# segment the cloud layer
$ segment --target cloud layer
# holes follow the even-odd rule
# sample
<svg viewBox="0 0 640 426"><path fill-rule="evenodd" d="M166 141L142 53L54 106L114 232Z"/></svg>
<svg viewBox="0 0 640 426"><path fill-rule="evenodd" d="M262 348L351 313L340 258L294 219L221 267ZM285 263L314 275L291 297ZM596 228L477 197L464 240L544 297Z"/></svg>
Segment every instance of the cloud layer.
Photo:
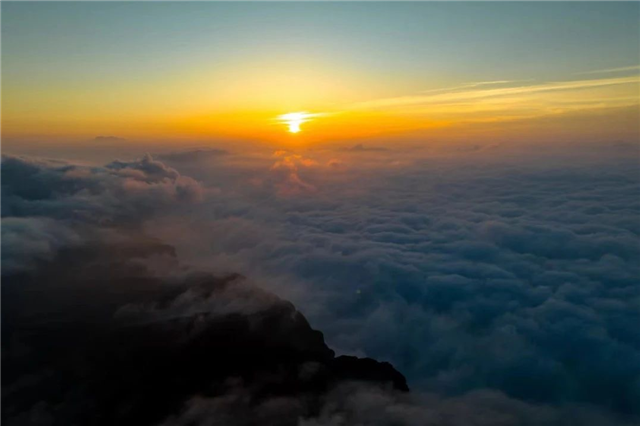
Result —
<svg viewBox="0 0 640 426"><path fill-rule="evenodd" d="M417 388L455 396L479 389L497 390L513 398L547 404L576 403L637 417L640 394L640 343L633 325L640 320L638 219L640 184L635 159L620 155L594 159L585 154L553 158L540 155L500 160L487 158L502 151L449 158L413 159L386 153L375 163L354 155L343 158L344 169L336 174L321 157L286 167L306 184L293 194L266 187L246 189L232 181L233 199L223 196L203 208L217 218L204 232L198 219L195 231L184 225L171 232L169 224L159 225L184 258L222 267L229 265L265 282L294 301L327 336L329 342L340 350L393 361ZM197 232L209 242L189 246ZM281 159L272 168L284 167ZM290 173L282 179L290 183Z"/></svg>
<svg viewBox="0 0 640 426"><path fill-rule="evenodd" d="M2 161L3 273L32 267L34 261L51 259L57 248L74 245L94 239L113 238L125 228L130 228L125 232L137 231L143 221L165 210L175 210L186 205L200 202L206 194L216 191L212 188L205 188L193 179L180 173L147 155L139 160L129 162L115 161L103 167L81 166L63 162L22 157L4 156Z"/></svg>
<svg viewBox="0 0 640 426"><path fill-rule="evenodd" d="M182 262L198 269L242 273L258 284L294 302L337 350L392 362L409 380L414 396L399 396L365 388L335 390L320 413L301 422L306 425L373 424L530 425L553 424L632 424L640 418L640 343L635 324L640 323L640 225L640 177L637 172L637 146L618 148L608 143L604 149L554 155L530 151L518 156L500 147L485 147L439 156L413 151L348 149L325 151L279 151L271 155L175 153L159 162L150 156L132 162L115 161L101 168L6 156L3 161L3 273L25 271L51 259L66 247L77 247L87 241L127 241L142 236L171 245ZM212 424L212 414L243 405L244 389L220 399L194 397L171 422ZM178 316L206 309L238 310L237 300L246 312L256 312L240 290L226 299L192 298L189 293L161 310ZM134 304L121 308L119 315L160 315L156 305ZM145 261L146 267L159 273L165 264ZM273 401L274 407L297 401Z"/></svg>

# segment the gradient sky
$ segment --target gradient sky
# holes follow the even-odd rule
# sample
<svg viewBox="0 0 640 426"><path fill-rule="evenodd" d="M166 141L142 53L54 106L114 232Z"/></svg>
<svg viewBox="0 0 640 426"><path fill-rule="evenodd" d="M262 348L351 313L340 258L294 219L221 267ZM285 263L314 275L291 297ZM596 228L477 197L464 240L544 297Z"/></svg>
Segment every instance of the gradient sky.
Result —
<svg viewBox="0 0 640 426"><path fill-rule="evenodd" d="M99 353L95 341L114 342L113 327L170 323L173 335L190 346L200 344L190 336L213 336L198 324L247 313L251 324L267 294L250 301L235 280L224 285L238 301L191 289L175 300L146 298L156 292L170 294L183 277L195 284L206 270L220 277L239 275L295 304L335 352L389 361L406 377L413 392L386 402L378 386L371 393L338 392L324 406L313 404L317 419L296 415L299 425L368 424L467 426L471 425L618 426L640 425L640 196L640 2L299 3L177 2L0 2L2 10L2 259L2 275L18 273L8 285L9 339L5 339L11 375L4 390L2 421L6 426L50 419L57 424L82 424L93 415L92 389L119 404L114 413L137 413L138 389L117 393L132 381L127 366L103 388L101 364L58 342L58 336L89 344L88 354ZM273 383L279 390L300 372L307 380L298 389L314 389L317 376L306 363L301 370L275 368L267 376L268 387L235 380L208 386L202 396L170 374L137 383L179 383L167 392L178 401L167 406L177 414L163 421L151 402L155 424L189 424L224 419L227 404L239 422L251 422L236 407L248 400L261 425L265 410L297 409L299 401L279 392L275 400L260 399ZM171 349L171 367L184 371L172 347L155 341L151 332L144 345ZM193 320L197 332L182 336L174 325ZM122 276L144 279L144 289L117 278ZM46 348L54 344L67 352L47 357ZM56 369L69 361L82 370ZM333 410L352 406L354 415Z"/></svg>
<svg viewBox="0 0 640 426"><path fill-rule="evenodd" d="M510 138L578 140L582 138L637 140L638 132L639 3L201 3L2 3L2 124L4 141L49 140L87 140L99 135L114 135L133 140L244 138L256 140L318 142L391 135L414 135L438 138ZM318 115L303 125L300 134L290 135L276 116L304 110Z"/></svg>

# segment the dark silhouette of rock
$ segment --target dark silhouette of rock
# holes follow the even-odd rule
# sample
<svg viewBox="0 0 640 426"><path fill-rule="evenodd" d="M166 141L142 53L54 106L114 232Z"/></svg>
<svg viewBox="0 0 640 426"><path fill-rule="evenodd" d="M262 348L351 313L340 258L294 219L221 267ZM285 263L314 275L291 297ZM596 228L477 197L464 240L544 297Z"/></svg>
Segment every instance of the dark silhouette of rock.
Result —
<svg viewBox="0 0 640 426"><path fill-rule="evenodd" d="M389 364L366 358L337 357L325 343L322 333L311 328L304 316L290 303L252 285L239 275L216 277L206 274L183 274L173 278L156 278L140 266L125 260L145 252L173 254L166 246L145 241L141 246L114 253L107 248L66 251L34 273L3 277L2 418L4 424L32 424L34 418L46 417L54 425L152 425L179 414L192 397L215 398L241 389L246 400L242 414L248 423L295 425L300 417L312 416L321 410L324 395L340 383L358 381L401 391L409 390L404 377ZM287 410L268 418L252 419L251 408L270 400L283 398L296 401Z"/></svg>
<svg viewBox="0 0 640 426"><path fill-rule="evenodd" d="M333 370L335 374L344 379L373 382L386 382L390 381L395 389L403 391L409 391L405 377L394 368L390 363L384 362L379 362L370 358L359 358L352 356L341 356L334 359L333 364Z"/></svg>

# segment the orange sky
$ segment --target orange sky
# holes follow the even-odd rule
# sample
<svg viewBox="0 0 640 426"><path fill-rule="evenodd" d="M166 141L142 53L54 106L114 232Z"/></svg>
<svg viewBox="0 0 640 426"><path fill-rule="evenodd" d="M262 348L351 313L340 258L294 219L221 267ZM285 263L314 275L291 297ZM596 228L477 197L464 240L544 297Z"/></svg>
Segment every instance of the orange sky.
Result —
<svg viewBox="0 0 640 426"><path fill-rule="evenodd" d="M593 16L601 17L604 6L560 7L550 15L542 7L529 14L527 22L544 21L548 32L533 37L518 24L525 6L482 6L467 29L451 19L466 12L465 8L432 4L395 6L369 4L365 15L358 5L313 5L290 8L283 5L257 5L195 4L178 9L172 5L48 5L35 3L3 7L2 135L5 142L37 140L86 142L99 135L112 135L134 141L235 139L299 145L330 143L380 137L450 140L481 139L639 139L637 116L640 100L637 21L627 18L630 6L609 6L617 21L592 23ZM301 111L313 115L292 135L277 116ZM509 17L509 31L521 37L505 37L492 22ZM566 15L576 18L571 24L561 18Z"/></svg>

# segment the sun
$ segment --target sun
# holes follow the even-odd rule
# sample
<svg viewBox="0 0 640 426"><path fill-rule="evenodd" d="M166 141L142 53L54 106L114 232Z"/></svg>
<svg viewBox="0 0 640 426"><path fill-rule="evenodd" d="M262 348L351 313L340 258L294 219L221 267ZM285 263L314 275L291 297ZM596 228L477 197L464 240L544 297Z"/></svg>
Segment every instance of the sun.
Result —
<svg viewBox="0 0 640 426"><path fill-rule="evenodd" d="M288 126L288 131L291 133L298 133L301 131L300 124L307 122L317 114L312 114L305 112L294 112L281 115L277 117L278 121Z"/></svg>

